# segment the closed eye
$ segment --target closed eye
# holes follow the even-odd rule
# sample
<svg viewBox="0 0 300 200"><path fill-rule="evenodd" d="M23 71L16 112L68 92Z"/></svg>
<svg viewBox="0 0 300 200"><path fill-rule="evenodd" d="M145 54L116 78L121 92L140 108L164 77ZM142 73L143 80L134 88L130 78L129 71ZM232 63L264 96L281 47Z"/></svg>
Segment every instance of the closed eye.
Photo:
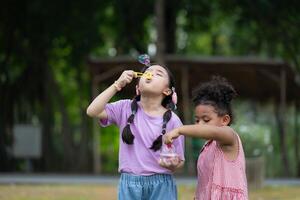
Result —
<svg viewBox="0 0 300 200"><path fill-rule="evenodd" d="M156 70L156 74L159 76L163 76L162 77L166 74L161 70Z"/></svg>
<svg viewBox="0 0 300 200"><path fill-rule="evenodd" d="M207 123L211 120L208 118L203 118L203 120L206 124Z"/></svg>

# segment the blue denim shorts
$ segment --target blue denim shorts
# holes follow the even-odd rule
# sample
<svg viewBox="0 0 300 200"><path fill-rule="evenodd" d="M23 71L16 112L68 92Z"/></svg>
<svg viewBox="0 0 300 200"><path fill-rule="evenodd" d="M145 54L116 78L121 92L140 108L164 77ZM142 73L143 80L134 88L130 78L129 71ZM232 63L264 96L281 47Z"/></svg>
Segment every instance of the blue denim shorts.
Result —
<svg viewBox="0 0 300 200"><path fill-rule="evenodd" d="M177 188L176 184L172 175L166 174L158 174L147 176L143 176L135 175L127 173L121 173L121 176L118 189L118 199L121 200L177 200Z"/></svg>

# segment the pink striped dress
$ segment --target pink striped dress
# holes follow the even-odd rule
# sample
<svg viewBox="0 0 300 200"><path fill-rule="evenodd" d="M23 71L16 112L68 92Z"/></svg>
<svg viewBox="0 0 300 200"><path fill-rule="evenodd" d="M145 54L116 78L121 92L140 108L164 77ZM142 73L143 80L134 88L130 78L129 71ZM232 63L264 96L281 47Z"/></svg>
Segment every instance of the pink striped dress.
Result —
<svg viewBox="0 0 300 200"><path fill-rule="evenodd" d="M248 198L247 181L245 171L245 159L242 144L239 137L237 135L239 143L239 149L237 158L234 160L227 160L223 152L215 140L210 140L205 144L200 152L197 165L198 175L198 181L195 200L247 200Z"/></svg>

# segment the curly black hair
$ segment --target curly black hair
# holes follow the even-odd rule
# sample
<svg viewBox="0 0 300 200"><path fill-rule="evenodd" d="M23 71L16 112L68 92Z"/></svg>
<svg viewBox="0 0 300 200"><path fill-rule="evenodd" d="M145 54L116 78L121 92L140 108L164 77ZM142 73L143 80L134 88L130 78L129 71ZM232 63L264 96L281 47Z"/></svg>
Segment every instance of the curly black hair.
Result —
<svg viewBox="0 0 300 200"><path fill-rule="evenodd" d="M227 114L229 115L231 119L229 125L233 122L233 115L231 106L231 102L233 98L237 96L237 94L233 86L228 82L226 78L219 76L212 76L211 80L207 82L200 84L200 86L193 91L193 102L195 107L199 105L210 105L214 107L216 112L219 116L223 116Z"/></svg>

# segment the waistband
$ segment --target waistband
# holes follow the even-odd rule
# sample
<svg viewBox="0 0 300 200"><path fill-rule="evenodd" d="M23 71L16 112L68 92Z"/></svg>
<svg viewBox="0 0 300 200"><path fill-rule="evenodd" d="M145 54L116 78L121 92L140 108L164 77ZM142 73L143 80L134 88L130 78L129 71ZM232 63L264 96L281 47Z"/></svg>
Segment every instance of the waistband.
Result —
<svg viewBox="0 0 300 200"><path fill-rule="evenodd" d="M120 180L125 183L129 184L146 185L147 185L160 182L170 182L168 181L174 182L173 175L167 174L157 174L146 176L136 175L128 173L121 173L121 176Z"/></svg>

